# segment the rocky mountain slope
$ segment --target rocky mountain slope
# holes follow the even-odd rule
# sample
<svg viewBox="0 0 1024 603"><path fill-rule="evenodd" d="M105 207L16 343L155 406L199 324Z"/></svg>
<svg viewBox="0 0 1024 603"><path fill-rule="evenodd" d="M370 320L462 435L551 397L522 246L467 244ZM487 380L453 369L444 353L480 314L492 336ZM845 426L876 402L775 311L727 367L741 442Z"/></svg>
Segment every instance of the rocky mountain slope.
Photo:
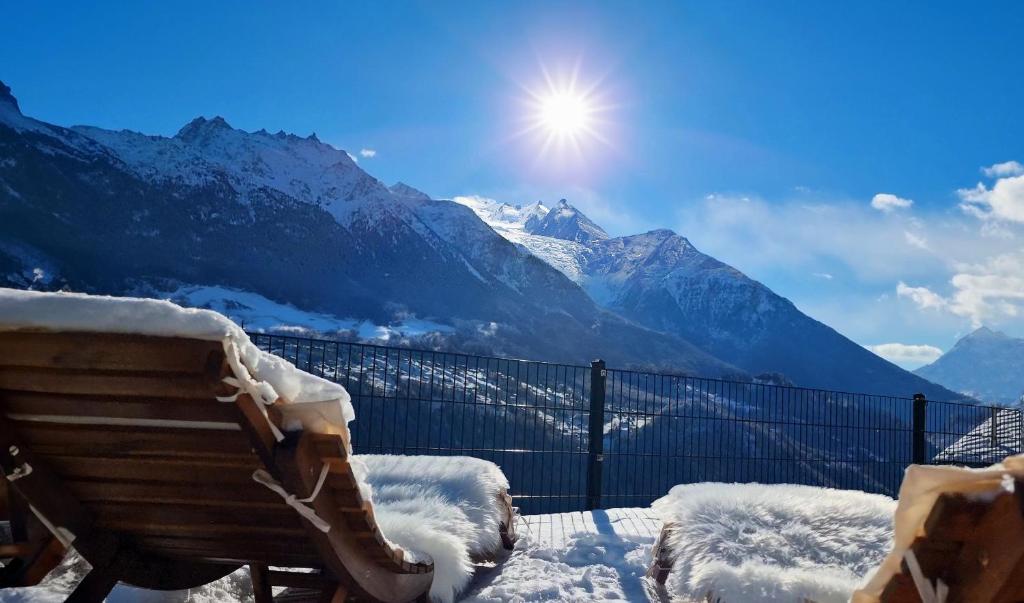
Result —
<svg viewBox="0 0 1024 603"><path fill-rule="evenodd" d="M542 261L499 236L465 206L432 199L403 184L389 188L362 170L345 152L310 137L237 130L221 118L196 118L171 138L87 127L64 128L25 117L7 87L0 84L0 284L162 296L203 287L218 287L220 309L242 311L250 295L322 316L389 324L418 318L451 327L420 343L477 352L582 363L600 355L610 362L716 375L735 375L741 372L676 336L651 331L596 305L578 285Z"/></svg>
<svg viewBox="0 0 1024 603"><path fill-rule="evenodd" d="M794 304L738 270L697 250L686 238L666 229L622 237L593 236L592 222L577 209L563 202L555 209L566 228L556 231L547 229L548 236L529 226L547 220L535 218L539 206L518 207L478 198L459 198L499 233L543 259L582 286L599 305L650 328L683 337L712 354L755 375L763 373L780 373L798 385L860 392L908 396L921 391L933 399L952 399L964 397L888 362L797 309Z"/></svg>
<svg viewBox="0 0 1024 603"><path fill-rule="evenodd" d="M1000 404L1020 404L1024 393L1024 339L1012 337L985 327L981 327L958 341L953 347L934 362L916 370L916 374L954 390L965 393L985 402Z"/></svg>

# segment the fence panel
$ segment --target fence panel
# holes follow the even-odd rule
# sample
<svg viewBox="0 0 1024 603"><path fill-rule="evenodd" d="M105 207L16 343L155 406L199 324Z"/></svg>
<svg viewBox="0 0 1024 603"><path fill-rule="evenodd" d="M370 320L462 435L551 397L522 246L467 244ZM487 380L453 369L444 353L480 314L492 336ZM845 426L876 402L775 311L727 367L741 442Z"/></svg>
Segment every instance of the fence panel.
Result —
<svg viewBox="0 0 1024 603"><path fill-rule="evenodd" d="M605 506L645 506L676 484L710 481L732 482L791 483L857 489L894 495L911 454L911 401L907 399L629 371L608 370L608 422L605 428Z"/></svg>
<svg viewBox="0 0 1024 603"><path fill-rule="evenodd" d="M354 450L358 454L465 455L491 460L501 466L511 483L516 500L524 513L546 513L581 509L585 506L588 441L590 367L526 361L259 334L251 334L256 345L296 364L299 368L343 384L351 396L357 419L350 425Z"/></svg>
<svg viewBox="0 0 1024 603"><path fill-rule="evenodd" d="M1024 420L1021 410L950 402L919 402L915 425L914 399L604 368L603 362L589 367L251 333L255 344L296 364L301 369L343 384L351 395L357 418L350 426L357 454L469 455L497 462L509 478L514 496L524 513L547 513L599 507L645 506L677 484L710 481L808 484L896 495L906 466L917 456L931 463L986 465L1022 451Z"/></svg>
<svg viewBox="0 0 1024 603"><path fill-rule="evenodd" d="M929 401L927 405L926 441L932 459L937 463L960 464L971 466L986 466L1001 461L1007 456L1021 452L1024 435L1024 418L1020 409Z"/></svg>

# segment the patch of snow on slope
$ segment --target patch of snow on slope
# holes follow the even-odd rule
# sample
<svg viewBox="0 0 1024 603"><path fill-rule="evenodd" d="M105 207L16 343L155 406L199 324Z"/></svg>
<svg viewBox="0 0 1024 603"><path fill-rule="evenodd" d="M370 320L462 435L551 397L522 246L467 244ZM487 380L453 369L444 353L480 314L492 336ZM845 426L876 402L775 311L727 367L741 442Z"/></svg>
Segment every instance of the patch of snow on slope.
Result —
<svg viewBox="0 0 1024 603"><path fill-rule="evenodd" d="M361 340L385 341L406 336L415 336L433 332L452 332L452 327L424 319L410 318L389 325L378 325L369 321L349 318L341 318L328 314L302 310L291 305L275 302L255 293L216 286L202 286L190 285L181 287L174 291L157 294L187 306L211 309L227 316L248 330L259 332L280 332L308 330L324 333L343 331L355 331Z"/></svg>

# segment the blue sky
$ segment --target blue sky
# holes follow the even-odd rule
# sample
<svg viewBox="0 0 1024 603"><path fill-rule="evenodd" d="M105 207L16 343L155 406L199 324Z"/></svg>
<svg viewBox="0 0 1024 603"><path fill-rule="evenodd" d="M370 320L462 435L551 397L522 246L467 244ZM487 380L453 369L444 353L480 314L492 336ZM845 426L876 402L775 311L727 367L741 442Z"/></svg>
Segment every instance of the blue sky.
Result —
<svg viewBox="0 0 1024 603"><path fill-rule="evenodd" d="M61 125L82 123L170 135L196 115L222 115L235 127L310 133L353 153L374 150L360 165L387 183L400 179L439 197L473 193L515 203L567 197L616 235L657 227L675 227L701 248L737 266L860 343L948 346L979 323L1024 335L1015 307L1024 296L1024 257L1021 252L1024 193L1013 165L986 175L982 168L1024 158L1024 81L1018 69L1024 50L1024 7L1010 3L903 2L899 3L726 2L445 3L69 3L11 3L0 26L0 78L12 87L26 113ZM600 136L581 140L579 154L542 152L539 136L520 134L531 117L530 92L544 89L544 71L560 83L574 70L601 109L594 127ZM882 192L914 203L875 203L870 201Z"/></svg>

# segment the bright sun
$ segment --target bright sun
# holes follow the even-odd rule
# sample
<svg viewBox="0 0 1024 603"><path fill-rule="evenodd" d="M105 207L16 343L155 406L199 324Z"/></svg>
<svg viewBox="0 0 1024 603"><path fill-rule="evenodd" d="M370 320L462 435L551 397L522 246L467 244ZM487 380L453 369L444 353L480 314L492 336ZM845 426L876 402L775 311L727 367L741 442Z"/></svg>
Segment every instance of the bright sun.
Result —
<svg viewBox="0 0 1024 603"><path fill-rule="evenodd" d="M540 150L538 157L560 156L582 158L587 154L585 150L596 141L610 146L602 131L608 127L605 117L609 107L597 87L600 81L586 84L580 81L578 64L575 69L561 78L553 77L547 70L542 68L544 79L541 86L525 89L529 96L526 128L520 134L539 134Z"/></svg>
<svg viewBox="0 0 1024 603"><path fill-rule="evenodd" d="M585 97L568 92L552 92L539 99L539 119L548 132L561 137L568 136L578 136L589 128L592 109Z"/></svg>

